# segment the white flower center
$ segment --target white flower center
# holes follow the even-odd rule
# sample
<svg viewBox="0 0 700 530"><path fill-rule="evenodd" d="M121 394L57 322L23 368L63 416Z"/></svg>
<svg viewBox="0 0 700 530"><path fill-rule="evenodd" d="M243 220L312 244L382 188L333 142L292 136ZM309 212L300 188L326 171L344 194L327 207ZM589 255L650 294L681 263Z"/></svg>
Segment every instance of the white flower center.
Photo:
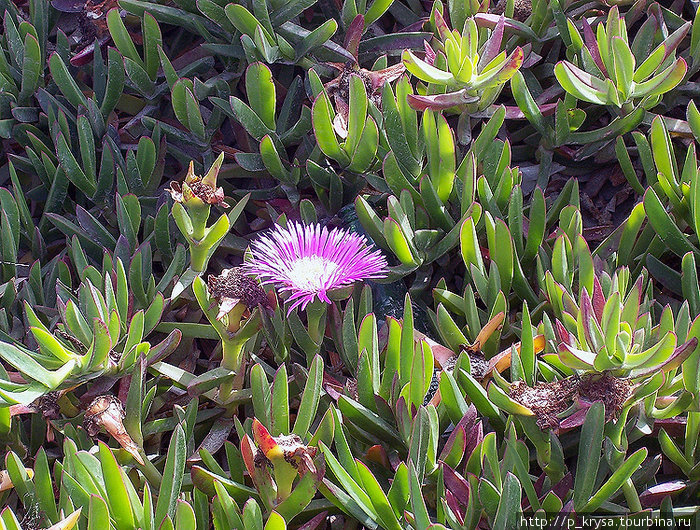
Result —
<svg viewBox="0 0 700 530"><path fill-rule="evenodd" d="M326 280L335 272L338 266L335 262L325 259L319 256L309 256L295 260L292 264L289 276L300 289L312 291L317 291L325 287Z"/></svg>

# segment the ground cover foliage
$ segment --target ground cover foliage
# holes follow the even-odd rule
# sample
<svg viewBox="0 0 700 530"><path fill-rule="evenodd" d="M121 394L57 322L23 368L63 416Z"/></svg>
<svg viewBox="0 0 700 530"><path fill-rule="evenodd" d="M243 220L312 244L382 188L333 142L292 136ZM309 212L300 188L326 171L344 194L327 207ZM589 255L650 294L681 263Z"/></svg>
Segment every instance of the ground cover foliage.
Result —
<svg viewBox="0 0 700 530"><path fill-rule="evenodd" d="M696 151L700 136L700 16L695 2L550 0L371 0L103 0L0 0L3 14L0 42L0 426L0 527L10 529L517 528L523 513L544 521L550 514L626 514L637 520L675 515L698 526L700 463L700 177Z"/></svg>

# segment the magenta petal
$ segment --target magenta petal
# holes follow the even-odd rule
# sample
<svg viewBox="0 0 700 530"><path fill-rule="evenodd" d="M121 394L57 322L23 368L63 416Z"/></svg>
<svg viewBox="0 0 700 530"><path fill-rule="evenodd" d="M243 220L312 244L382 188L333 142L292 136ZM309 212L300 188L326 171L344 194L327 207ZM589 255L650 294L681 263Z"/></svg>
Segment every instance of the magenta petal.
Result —
<svg viewBox="0 0 700 530"><path fill-rule="evenodd" d="M292 304L289 311L299 306L303 309L316 298L326 303L332 303L326 292L334 289L351 285L358 281L386 277L387 261L380 251L369 247L364 237L346 230L336 229L329 230L317 224L307 225L290 222L287 228L276 226L273 230L254 241L251 246L251 258L243 267L246 274L258 278L262 283L274 285L279 291L290 293L289 300Z"/></svg>

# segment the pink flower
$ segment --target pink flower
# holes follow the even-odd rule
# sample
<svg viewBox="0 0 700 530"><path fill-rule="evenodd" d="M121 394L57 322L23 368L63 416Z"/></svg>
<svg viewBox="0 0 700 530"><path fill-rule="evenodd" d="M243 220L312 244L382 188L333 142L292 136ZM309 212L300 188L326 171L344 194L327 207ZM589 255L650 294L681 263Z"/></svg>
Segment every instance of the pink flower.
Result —
<svg viewBox="0 0 700 530"><path fill-rule="evenodd" d="M287 229L277 225L272 232L254 241L251 247L252 259L243 266L245 273L257 277L265 284L274 284L280 291L291 293L289 300L293 302L289 311L300 305L304 308L317 297L323 302L331 303L327 293L335 289L348 286L360 280L383 278L386 274L387 261L381 252L370 247L364 237L341 229L328 229L317 224L311 225L289 222Z"/></svg>

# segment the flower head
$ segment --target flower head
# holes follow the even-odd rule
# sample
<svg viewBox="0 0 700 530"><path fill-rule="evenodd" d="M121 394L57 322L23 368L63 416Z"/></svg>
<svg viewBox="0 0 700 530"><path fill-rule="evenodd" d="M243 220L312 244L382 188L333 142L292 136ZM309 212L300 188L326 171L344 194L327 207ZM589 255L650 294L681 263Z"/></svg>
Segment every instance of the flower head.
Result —
<svg viewBox="0 0 700 530"><path fill-rule="evenodd" d="M362 236L340 229L329 230L317 224L307 225L290 222L287 228L278 226L270 233L253 242L252 247L252 259L244 265L244 271L250 275L257 276L264 284L273 284L282 291L291 293L290 299L293 303L289 311L300 305L304 308L316 298L327 303L332 303L327 294L331 290L351 285L357 281L385 277L387 264L385 257L377 250L373 250Z"/></svg>

